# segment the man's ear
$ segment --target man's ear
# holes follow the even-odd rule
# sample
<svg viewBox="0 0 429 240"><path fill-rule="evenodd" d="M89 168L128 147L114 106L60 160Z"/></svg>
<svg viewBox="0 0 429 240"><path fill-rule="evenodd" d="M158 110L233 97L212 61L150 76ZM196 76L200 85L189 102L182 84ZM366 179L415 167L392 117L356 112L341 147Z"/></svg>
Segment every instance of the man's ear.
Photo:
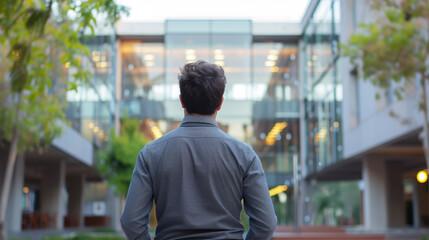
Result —
<svg viewBox="0 0 429 240"><path fill-rule="evenodd" d="M215 110L219 111L220 110L224 100L224 97L222 97L221 101L217 109Z"/></svg>
<svg viewBox="0 0 429 240"><path fill-rule="evenodd" d="M184 108L185 110L185 107L182 100L181 96L179 93L179 98L183 109Z"/></svg>

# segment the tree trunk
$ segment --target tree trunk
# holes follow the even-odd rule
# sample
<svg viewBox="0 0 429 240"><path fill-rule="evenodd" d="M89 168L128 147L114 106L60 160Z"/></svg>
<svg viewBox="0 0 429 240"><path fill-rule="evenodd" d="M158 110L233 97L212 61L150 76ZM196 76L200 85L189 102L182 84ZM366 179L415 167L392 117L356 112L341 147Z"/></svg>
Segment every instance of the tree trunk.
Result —
<svg viewBox="0 0 429 240"><path fill-rule="evenodd" d="M422 102L424 118L423 129L423 145L426 163L426 167L428 170L429 166L429 125L427 99L427 88L426 90L427 80L425 79L423 80L422 89L422 93L423 97Z"/></svg>
<svg viewBox="0 0 429 240"><path fill-rule="evenodd" d="M10 191L11 182L13 175L15 163L16 162L17 150L19 134L16 127L13 132L11 145L8 156L7 165L6 171L1 194L0 205L0 240L7 240L7 235L5 221L6 209L9 195Z"/></svg>
<svg viewBox="0 0 429 240"><path fill-rule="evenodd" d="M0 197L0 240L7 240L7 235L5 219L6 213L7 204L10 191L10 188L14 170L17 154L18 146L18 142L20 134L19 127L15 125L12 132L12 136L11 143L8 155L7 166ZM23 92L18 93L18 99L16 107L16 113L15 120L16 120L15 124L19 122L20 118L20 106Z"/></svg>

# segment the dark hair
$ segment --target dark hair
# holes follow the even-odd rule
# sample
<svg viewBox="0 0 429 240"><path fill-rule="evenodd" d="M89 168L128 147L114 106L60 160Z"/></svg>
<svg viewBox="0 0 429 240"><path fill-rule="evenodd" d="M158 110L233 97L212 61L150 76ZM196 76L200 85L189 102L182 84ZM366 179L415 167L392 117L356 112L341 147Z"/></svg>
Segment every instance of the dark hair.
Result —
<svg viewBox="0 0 429 240"><path fill-rule="evenodd" d="M225 89L226 81L223 68L217 65L208 63L199 59L197 62L185 64L180 70L180 73L178 77L182 102L188 113L193 114L210 115L214 113L221 103L222 97Z"/></svg>

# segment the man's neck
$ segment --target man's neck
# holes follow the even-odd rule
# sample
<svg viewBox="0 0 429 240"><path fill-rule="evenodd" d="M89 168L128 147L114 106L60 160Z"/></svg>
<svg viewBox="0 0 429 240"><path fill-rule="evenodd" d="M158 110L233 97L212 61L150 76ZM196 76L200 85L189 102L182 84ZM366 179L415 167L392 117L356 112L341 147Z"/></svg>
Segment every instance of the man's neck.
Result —
<svg viewBox="0 0 429 240"><path fill-rule="evenodd" d="M185 118L187 116L201 116L210 117L216 120L217 112L216 110L213 114L209 115L196 114L192 113L194 114L189 114L186 110L185 108L184 113Z"/></svg>

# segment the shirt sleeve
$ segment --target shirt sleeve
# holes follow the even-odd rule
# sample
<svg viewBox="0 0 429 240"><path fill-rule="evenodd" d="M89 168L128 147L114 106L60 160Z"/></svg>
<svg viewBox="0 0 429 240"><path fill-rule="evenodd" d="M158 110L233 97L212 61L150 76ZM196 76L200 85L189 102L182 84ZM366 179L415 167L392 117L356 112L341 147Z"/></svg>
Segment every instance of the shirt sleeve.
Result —
<svg viewBox="0 0 429 240"><path fill-rule="evenodd" d="M277 225L277 220L267 184L265 175L260 160L255 154L253 161L246 174L244 180L243 188L244 208L246 213L249 217L249 223L250 227L245 240L252 240L256 239L260 240L265 239L270 239Z"/></svg>
<svg viewBox="0 0 429 240"><path fill-rule="evenodd" d="M149 215L153 205L153 192L151 178L145 161L144 150L142 150L139 154L137 158L126 200L125 207L120 219L122 228L128 240L150 240L149 227Z"/></svg>

